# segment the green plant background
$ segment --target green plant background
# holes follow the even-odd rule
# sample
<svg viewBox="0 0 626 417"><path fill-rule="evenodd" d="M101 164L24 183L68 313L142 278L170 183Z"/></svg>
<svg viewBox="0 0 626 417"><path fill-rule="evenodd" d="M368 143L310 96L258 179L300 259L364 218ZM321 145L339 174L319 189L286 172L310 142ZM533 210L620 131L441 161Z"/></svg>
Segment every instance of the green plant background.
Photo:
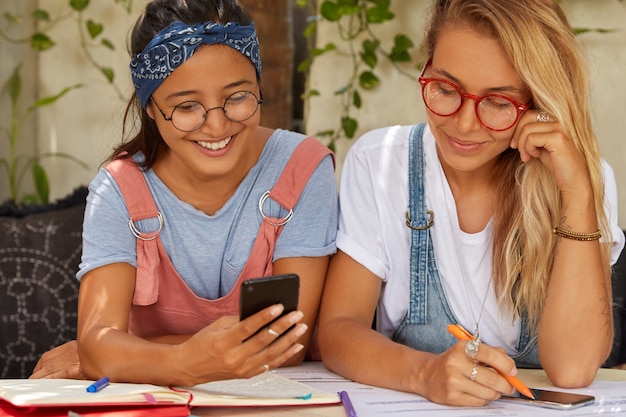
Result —
<svg viewBox="0 0 626 417"><path fill-rule="evenodd" d="M358 117L354 114L365 105L372 105L367 93L384 87L383 77L378 74L379 64L382 60L388 62L398 74L406 77L407 81L416 83L417 77L423 65L419 39L414 39L405 33L397 32L391 37L380 36L376 31L376 25L393 25L397 15L392 11L392 0L322 0L319 6L319 15L305 30L311 49L309 57L299 64L298 71L308 72L315 60L325 55L335 53L346 57L351 69L346 78L337 80L337 88L333 91L340 111L335 127L320 130L311 133L321 138L326 138L329 147L336 151L336 141L343 138L353 139L360 126ZM319 22L328 23L335 26L338 36L336 40L315 46L314 41ZM610 28L582 26L573 28L576 34L581 35L588 33L613 33L617 29ZM320 95L320 90L310 86L305 93L305 99L309 100ZM299 7L309 6L312 0L296 0Z"/></svg>
<svg viewBox="0 0 626 417"><path fill-rule="evenodd" d="M2 138L6 139L8 151L0 157L0 172L4 171L9 191L8 198L18 205L49 203L50 185L47 172L40 161L47 158L61 158L74 162L77 166L87 169L87 164L70 154L62 152L32 153L18 153L18 142L25 141L24 129L37 109L53 105L73 90L83 88L84 84L69 84L54 94L34 100L29 103L23 89L22 61L14 67L10 76L2 87L2 92L8 95L10 105L9 116L1 127ZM102 75L121 100L125 97L115 82L115 70L93 58L92 49L101 48L116 51L113 42L103 35L104 25L88 15L90 0L69 0L64 9L57 10L55 14L43 7L35 9L27 15L21 13L19 9L5 10L0 28L0 40L15 45L28 46L35 53L45 53L51 49L59 47L50 33L56 26L65 25L75 26L76 34L76 44L68 46L77 48L85 56L91 67ZM132 9L132 0L110 0L129 13ZM34 187L34 192L25 192L22 186L29 173Z"/></svg>
<svg viewBox="0 0 626 417"><path fill-rule="evenodd" d="M127 55L124 48L127 32L147 0L134 0L131 13L126 12L123 2L112 0L91 0L83 11L81 22L75 12L68 12L69 0L1 0L0 5L0 30L7 27L4 11L27 9L26 4L38 4L49 10L51 22L60 16L69 16L50 28L50 37L57 44L44 52L19 53L22 48L30 49L29 44L10 44L0 38L0 120L0 158L8 158L6 119L10 109L9 91L6 83L18 63L23 62L22 73L21 107L24 111L41 97L54 97L67 87L83 85L68 91L53 104L39 107L24 121L16 150L17 154L37 157L50 179L50 196L57 198L67 194L70 184L86 184L92 178L100 163L120 137L124 101L120 100L116 89L107 79L106 72L91 64L85 53L79 48L67 55L68 44L79 45L78 27L82 28L93 60L104 68L114 68L114 85L126 93L132 89L127 74ZM299 64L302 71L310 69L304 111L306 133L317 136L337 152L337 172L340 172L343 156L355 138L372 128L393 124L404 124L424 120L415 80L419 69L419 49L423 21L429 0L345 0L319 1L320 8L330 19L321 14L309 18L306 33L316 35L310 39L312 58ZM592 66L597 129L607 158L615 170L618 184L626 184L626 144L621 137L626 129L622 99L624 92L623 72L626 67L626 0L562 0L562 4L577 28L608 29L608 33L592 31L581 34L580 39L589 49ZM37 194L32 182L32 164L22 176L21 194ZM4 165L0 164L0 204L8 194L8 184ZM367 18L365 26L349 29L342 38L339 26L359 22L360 16ZM626 193L620 193L621 223L626 224ZM87 170L66 157L44 157L51 153L66 154L89 165ZM31 26L25 24L16 37L25 39ZM92 40L87 23L92 19L91 30L103 28ZM115 51L102 44L100 39L109 39ZM305 5L311 0L292 0Z"/></svg>

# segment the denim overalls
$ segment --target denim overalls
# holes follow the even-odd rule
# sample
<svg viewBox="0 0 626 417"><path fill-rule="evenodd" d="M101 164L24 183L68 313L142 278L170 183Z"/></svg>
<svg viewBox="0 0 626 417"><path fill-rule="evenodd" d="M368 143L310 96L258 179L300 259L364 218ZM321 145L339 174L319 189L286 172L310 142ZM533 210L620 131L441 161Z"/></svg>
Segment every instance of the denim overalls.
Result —
<svg viewBox="0 0 626 417"><path fill-rule="evenodd" d="M395 331L392 340L421 351L440 353L450 348L457 341L447 330L447 325L459 322L454 315L447 301L438 272L429 230L433 223L433 213L425 209L423 139L424 123L413 126L409 139L409 206L407 226L411 228L410 291L409 311ZM517 348L518 354L512 357L519 368L541 368L538 355L537 336L529 334L526 314L522 314L521 332Z"/></svg>

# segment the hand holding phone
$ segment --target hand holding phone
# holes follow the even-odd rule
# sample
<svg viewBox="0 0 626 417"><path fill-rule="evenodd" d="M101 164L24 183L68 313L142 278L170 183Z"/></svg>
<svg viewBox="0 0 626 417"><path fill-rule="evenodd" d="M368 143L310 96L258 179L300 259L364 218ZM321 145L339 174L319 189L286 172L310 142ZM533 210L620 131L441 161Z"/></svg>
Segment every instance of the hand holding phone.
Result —
<svg viewBox="0 0 626 417"><path fill-rule="evenodd" d="M297 310L298 305L299 287L299 276L296 274L285 274L246 280L241 284L240 301L240 320L243 320L263 309L272 305L281 304L285 307L281 315L277 319L293 311Z"/></svg>

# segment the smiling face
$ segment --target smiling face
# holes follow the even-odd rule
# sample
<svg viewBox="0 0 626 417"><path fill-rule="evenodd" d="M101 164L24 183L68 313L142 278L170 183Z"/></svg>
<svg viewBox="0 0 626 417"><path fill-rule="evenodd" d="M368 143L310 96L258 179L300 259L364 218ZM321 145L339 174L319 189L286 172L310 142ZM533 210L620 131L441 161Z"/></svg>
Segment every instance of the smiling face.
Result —
<svg viewBox="0 0 626 417"><path fill-rule="evenodd" d="M438 36L432 59L432 64L426 76L446 80L455 84L463 91L480 97L490 94L501 94L521 103L528 103L530 96L519 79L512 64L497 41L473 29L467 24L446 25ZM427 119L435 137L440 160L447 174L456 173L488 173L492 170L498 156L508 148L516 125L504 131L492 131L482 125L476 114L474 100L466 98L458 112L450 116L439 116L427 109Z"/></svg>
<svg viewBox="0 0 626 417"><path fill-rule="evenodd" d="M220 107L224 106L225 100L238 91L249 91L260 98L260 93L255 70L251 62L240 53L227 46L221 45L206 45L200 47L191 58L175 70L157 89L148 103L146 109L150 117L154 119L161 134L168 148L155 165L155 169L159 174L165 170L176 173L181 178L200 181L218 178L241 179L256 161L265 141L255 139L260 119L260 109L249 119L239 122L235 122L227 118ZM189 101L198 102L206 109L212 109L207 113L205 122L196 130L189 132L179 130L163 116L170 117L176 106ZM189 111L184 104L177 112Z"/></svg>

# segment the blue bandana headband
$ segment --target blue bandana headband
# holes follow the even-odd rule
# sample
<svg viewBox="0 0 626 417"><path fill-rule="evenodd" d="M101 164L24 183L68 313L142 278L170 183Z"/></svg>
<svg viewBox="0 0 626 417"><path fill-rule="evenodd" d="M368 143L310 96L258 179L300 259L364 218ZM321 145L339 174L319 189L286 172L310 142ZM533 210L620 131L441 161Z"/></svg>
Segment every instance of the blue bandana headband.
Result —
<svg viewBox="0 0 626 417"><path fill-rule="evenodd" d="M224 25L213 22L192 25L188 25L179 21L175 21L155 35L142 52L136 55L131 59L130 68L133 83L141 104L144 109L152 94L171 73L190 58L201 44L223 44L235 49L251 60L256 69L257 78L261 76L261 62L259 50L259 45L253 21L250 25L243 26L233 22L229 22Z"/></svg>

